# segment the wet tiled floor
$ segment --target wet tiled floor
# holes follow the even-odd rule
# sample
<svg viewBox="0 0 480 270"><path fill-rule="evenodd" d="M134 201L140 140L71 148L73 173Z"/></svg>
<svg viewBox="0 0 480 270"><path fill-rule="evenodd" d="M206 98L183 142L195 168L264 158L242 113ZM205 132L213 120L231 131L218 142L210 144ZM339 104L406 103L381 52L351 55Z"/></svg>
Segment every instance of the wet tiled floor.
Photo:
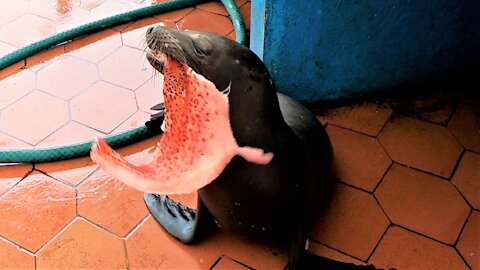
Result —
<svg viewBox="0 0 480 270"><path fill-rule="evenodd" d="M418 110L413 114L390 102L364 102L333 109L318 115L333 142L338 180L330 207L311 232L310 252L334 259L362 264L373 263L378 267L404 269L480 269L480 103L472 99L446 99L434 95L412 101ZM141 193L129 188L102 172L87 157L62 162L0 166L0 269L123 269L281 269L286 260L285 250L218 232L197 245L184 246L172 239L155 223L144 205ZM0 149L46 147L82 141L142 125L149 116L151 106L161 101L162 76L155 76L142 51L144 33L147 26L161 22L171 27L216 32L234 38L233 28L223 7L217 3L208 3L123 25L84 37L33 56L0 72ZM119 0L24 0L12 1L0 0L0 56L56 32L105 16L150 4L155 1ZM156 137L122 149L121 154L140 159L156 141ZM249 18L250 1L238 0L245 18ZM194 195L177 195L175 199L194 205ZM423 106L432 102L440 106Z"/></svg>

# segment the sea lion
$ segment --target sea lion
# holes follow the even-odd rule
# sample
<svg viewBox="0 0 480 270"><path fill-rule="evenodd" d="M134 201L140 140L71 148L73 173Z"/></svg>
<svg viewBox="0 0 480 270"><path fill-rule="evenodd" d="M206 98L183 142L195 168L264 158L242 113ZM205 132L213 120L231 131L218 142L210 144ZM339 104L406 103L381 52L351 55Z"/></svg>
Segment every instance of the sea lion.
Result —
<svg viewBox="0 0 480 270"><path fill-rule="evenodd" d="M225 96L228 104L227 114L233 137L238 147L248 147L259 150L252 155L236 155L228 160L218 177L198 190L197 210L193 210L169 199L166 195L145 193L145 201L149 210L158 222L170 235L187 244L200 240L205 234L208 227L215 223L222 229L232 231L242 235L267 239L282 239L290 244L288 263L284 269L304 269L308 263L305 249L309 229L329 191L333 176L331 143L325 131L318 121L303 105L276 91L274 83L262 61L246 47L218 34L190 31L177 31L161 26L148 28L146 35L147 44L150 50L147 54L147 58L153 67L165 75L165 87L170 87L167 101L152 108L160 111L145 124L150 128L159 130L172 129L171 123L174 116L180 123L178 103L184 103L193 89L187 87L192 83L204 83L200 77L204 78L223 93L228 92ZM92 146L92 159L97 160L102 168L102 154L119 160L101 140ZM140 190L148 190L149 186L136 186L132 178L131 185ZM171 83L180 90L171 93ZM141 173L142 167L133 168ZM180 77L185 75L187 84ZM187 119L183 126L189 126ZM149 173L152 167L143 171ZM172 71L177 64L177 72ZM119 168L106 168L114 170Z"/></svg>
<svg viewBox="0 0 480 270"><path fill-rule="evenodd" d="M186 244L201 239L208 222L213 218L222 229L249 236L274 239L287 238L291 246L287 269L297 269L300 257L306 244L309 227L316 215L333 176L332 167L332 149L328 136L318 121L305 107L286 96L277 92L274 83L262 61L248 48L225 37L216 34L191 31L176 31L160 26L147 29L146 39L151 52L147 54L147 59L158 71L163 71L163 62L157 55L169 55L189 65L197 72L215 84L218 90L230 87L229 102L229 116L234 137L239 145L254 146L274 154L272 161L267 165L253 164L237 156L227 166L218 178L198 191L198 204L196 212L170 200L165 196L145 194L145 200L152 214L163 227L173 236ZM159 126L159 123L148 122L147 126Z"/></svg>

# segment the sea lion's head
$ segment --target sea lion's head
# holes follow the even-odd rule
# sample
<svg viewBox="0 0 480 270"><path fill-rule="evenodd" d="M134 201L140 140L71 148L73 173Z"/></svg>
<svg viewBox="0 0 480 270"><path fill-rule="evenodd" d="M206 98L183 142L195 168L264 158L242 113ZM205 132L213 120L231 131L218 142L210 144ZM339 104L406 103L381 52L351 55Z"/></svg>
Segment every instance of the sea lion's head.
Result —
<svg viewBox="0 0 480 270"><path fill-rule="evenodd" d="M146 33L146 42L148 46L147 58L155 69L163 74L167 56L174 58L178 61L186 64L196 72L215 84L216 88L220 91L230 87L229 99L231 124L235 137L240 144L250 144L255 143L259 126L275 126L277 120L282 121L274 84L263 62L249 48L218 34L192 31L178 31L162 26L156 26L148 29Z"/></svg>

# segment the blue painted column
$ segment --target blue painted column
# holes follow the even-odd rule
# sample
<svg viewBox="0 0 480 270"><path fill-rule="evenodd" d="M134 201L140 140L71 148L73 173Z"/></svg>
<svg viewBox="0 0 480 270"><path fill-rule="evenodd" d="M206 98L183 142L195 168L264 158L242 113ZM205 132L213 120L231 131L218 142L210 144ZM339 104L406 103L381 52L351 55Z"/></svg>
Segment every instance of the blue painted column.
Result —
<svg viewBox="0 0 480 270"><path fill-rule="evenodd" d="M253 0L251 16L251 48L266 64L281 91L301 101L314 101L353 97L361 94L431 79L463 69L480 68L480 0L366 0L362 1L346 0Z"/></svg>

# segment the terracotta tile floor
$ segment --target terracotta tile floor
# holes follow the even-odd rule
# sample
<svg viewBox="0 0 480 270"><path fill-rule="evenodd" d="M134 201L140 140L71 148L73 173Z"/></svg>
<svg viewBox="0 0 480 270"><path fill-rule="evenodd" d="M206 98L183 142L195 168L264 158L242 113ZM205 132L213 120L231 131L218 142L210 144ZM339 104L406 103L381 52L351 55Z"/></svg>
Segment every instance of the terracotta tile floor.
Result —
<svg viewBox="0 0 480 270"><path fill-rule="evenodd" d="M310 252L338 260L360 264L371 263L383 268L414 269L480 269L480 104L473 99L430 97L414 100L415 114L390 102L364 102L340 107L318 114L331 138L335 152L338 181L330 207L311 232ZM172 239L154 222L143 203L142 194L123 185L102 172L87 157L74 160L41 164L28 164L0 167L0 269L112 269L281 269L286 260L285 251L274 246L266 246L219 232L197 245L184 246ZM141 125L149 117L150 107L161 100L162 76L152 77L153 72L142 51L145 29L149 25L161 22L171 27L212 31L233 37L233 27L220 3L207 3L199 6L156 16L103 31L37 54L0 72L0 149L46 147L88 140L94 137ZM0 56L51 34L100 17L150 4L156 1L124 0L22 0L13 1L0 0ZM131 158L141 158L159 137L124 148L120 151ZM249 24L250 1L237 1ZM195 200L192 195L178 195L176 199L193 206Z"/></svg>

